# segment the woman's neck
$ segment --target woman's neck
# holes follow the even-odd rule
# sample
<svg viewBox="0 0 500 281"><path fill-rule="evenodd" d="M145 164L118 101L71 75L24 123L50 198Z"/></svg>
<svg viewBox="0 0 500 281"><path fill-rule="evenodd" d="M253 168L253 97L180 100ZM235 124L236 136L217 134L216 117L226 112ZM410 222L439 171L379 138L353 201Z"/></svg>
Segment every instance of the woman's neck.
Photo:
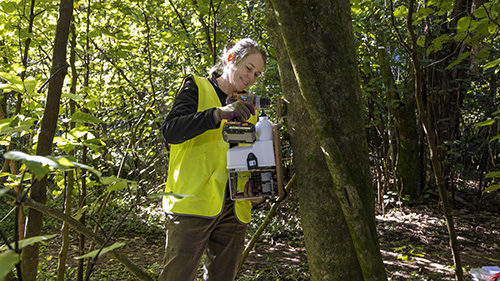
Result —
<svg viewBox="0 0 500 281"><path fill-rule="evenodd" d="M216 79L216 80L219 87L223 92L227 95L231 94L231 88L230 90L227 82L227 78L224 77L224 75L220 76Z"/></svg>

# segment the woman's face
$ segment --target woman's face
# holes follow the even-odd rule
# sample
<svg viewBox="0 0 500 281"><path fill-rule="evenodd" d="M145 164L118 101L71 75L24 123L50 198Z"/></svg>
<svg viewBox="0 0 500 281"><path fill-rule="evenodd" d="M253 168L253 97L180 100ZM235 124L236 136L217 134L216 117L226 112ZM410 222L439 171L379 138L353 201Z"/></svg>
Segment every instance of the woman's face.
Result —
<svg viewBox="0 0 500 281"><path fill-rule="evenodd" d="M252 85L256 80L256 79L261 73L264 67L264 61L260 53L253 53L248 55L241 60L236 64L234 62L230 55L227 67L228 74L227 79L229 90L228 94L242 91Z"/></svg>

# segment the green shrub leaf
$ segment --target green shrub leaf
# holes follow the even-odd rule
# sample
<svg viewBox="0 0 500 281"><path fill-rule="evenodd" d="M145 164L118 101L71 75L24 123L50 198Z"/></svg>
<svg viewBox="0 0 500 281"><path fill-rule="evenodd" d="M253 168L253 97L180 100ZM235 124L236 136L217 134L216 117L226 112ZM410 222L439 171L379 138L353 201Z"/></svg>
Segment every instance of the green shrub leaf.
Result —
<svg viewBox="0 0 500 281"><path fill-rule="evenodd" d="M77 259L94 258L98 253L101 254L103 254L113 250L120 247L124 246L127 243L121 242L117 242L112 245L101 250L99 249L91 252L82 256L76 257L74 258Z"/></svg>
<svg viewBox="0 0 500 281"><path fill-rule="evenodd" d="M20 255L11 250L7 250L7 251L0 253L0 280L4 280L5 278L12 270L15 266L20 260Z"/></svg>

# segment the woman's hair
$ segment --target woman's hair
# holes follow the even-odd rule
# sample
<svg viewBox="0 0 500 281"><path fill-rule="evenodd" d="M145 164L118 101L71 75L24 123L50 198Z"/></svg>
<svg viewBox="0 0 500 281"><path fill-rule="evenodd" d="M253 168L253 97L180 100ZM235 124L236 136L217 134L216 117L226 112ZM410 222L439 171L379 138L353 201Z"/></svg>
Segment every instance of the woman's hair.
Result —
<svg viewBox="0 0 500 281"><path fill-rule="evenodd" d="M218 71L224 69L228 62L227 60L228 56L231 52L234 56L233 62L237 65L242 59L248 55L255 53L260 53L264 61L264 65L265 67L267 57L266 52L259 46L257 42L249 38L245 38L235 43L230 42L226 44L219 62L210 69L210 74L211 76Z"/></svg>

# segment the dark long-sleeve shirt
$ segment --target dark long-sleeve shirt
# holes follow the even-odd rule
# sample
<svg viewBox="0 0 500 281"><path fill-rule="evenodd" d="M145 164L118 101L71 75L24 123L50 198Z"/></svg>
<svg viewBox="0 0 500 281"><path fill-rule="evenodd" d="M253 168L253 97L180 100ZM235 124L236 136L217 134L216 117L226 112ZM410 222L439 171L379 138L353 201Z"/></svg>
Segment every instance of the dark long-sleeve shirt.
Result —
<svg viewBox="0 0 500 281"><path fill-rule="evenodd" d="M220 127L220 122L216 120L214 113L215 108L211 108L201 112L197 112L198 104L198 89L193 76L189 76L185 80L174 101L173 107L162 125L162 134L166 142L172 144L178 144L190 139L210 129L216 129ZM222 106L226 106L226 100L227 96L218 86L214 77L209 79L219 98Z"/></svg>

